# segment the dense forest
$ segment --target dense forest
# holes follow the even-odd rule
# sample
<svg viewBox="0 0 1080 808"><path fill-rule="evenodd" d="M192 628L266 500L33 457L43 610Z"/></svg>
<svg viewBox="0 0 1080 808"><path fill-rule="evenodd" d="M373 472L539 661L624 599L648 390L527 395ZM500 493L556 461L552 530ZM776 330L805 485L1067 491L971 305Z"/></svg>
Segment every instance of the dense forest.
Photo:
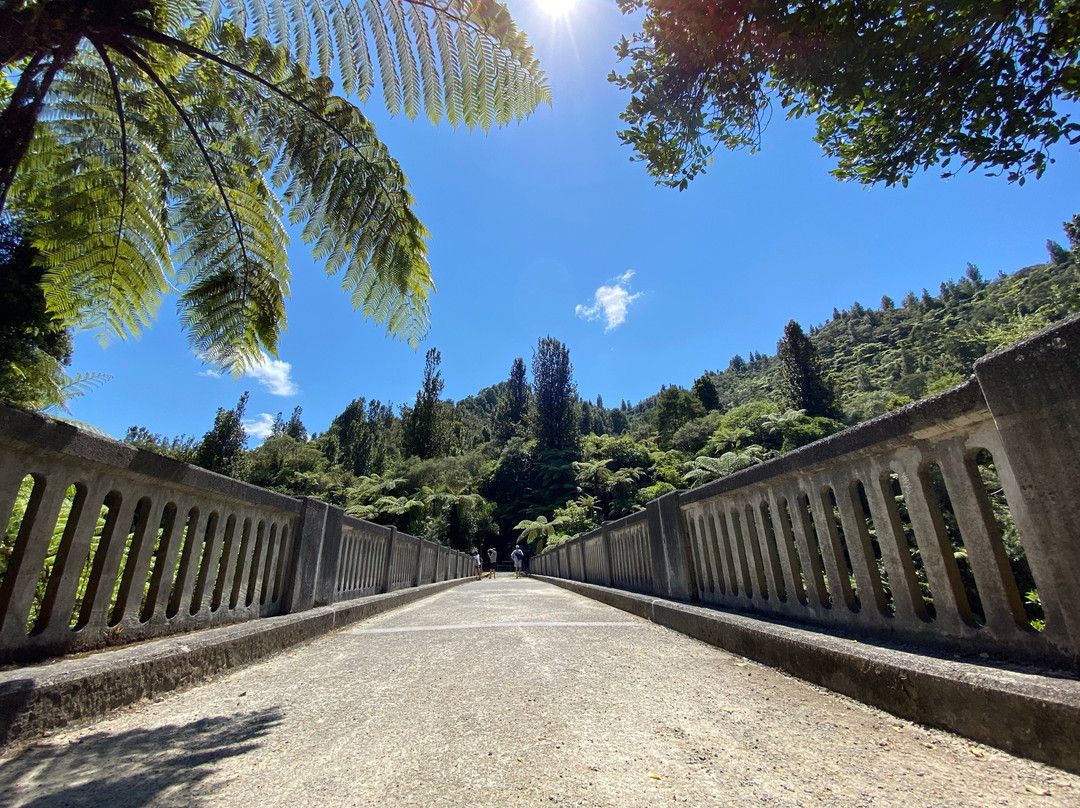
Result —
<svg viewBox="0 0 1080 808"><path fill-rule="evenodd" d="M129 428L125 441L288 494L317 496L361 517L464 549L494 545L504 552L521 539L535 551L639 509L660 494L714 480L959 383L970 374L976 358L1080 310L1080 216L1065 224L1070 248L1048 241L1049 262L988 281L970 264L960 280L943 282L937 294L910 292L899 304L884 296L875 309L856 303L806 331L794 320L785 328L774 355L733 356L723 370L706 371L684 385L666 385L645 401L612 405L578 396L568 347L551 336L540 338L529 359L513 358L507 378L460 401L445 400L439 350L430 348L414 403L398 407L361 397L349 403L324 432L308 435L299 407L287 418L279 413L271 437L249 451L243 425L246 393L233 409L221 409L203 438L167 438L140 427Z"/></svg>
<svg viewBox="0 0 1080 808"><path fill-rule="evenodd" d="M403 406L361 397L351 401L323 432L310 435L298 407L287 417L279 413L270 438L250 450L244 424L247 393L230 409L220 408L205 436L170 438L133 425L125 442L288 494L320 497L355 515L462 549L495 546L505 554L515 541L526 540L533 552L638 509L664 493L714 480L961 382L979 357L1080 310L1080 214L1064 225L1069 247L1048 241L1049 261L988 281L970 264L960 280L942 282L938 294L910 292L899 304L884 296L875 309L857 302L807 330L793 321L786 326L773 355L733 356L722 370L705 370L697 379L666 385L646 400L613 406L578 395L568 346L549 336L540 338L528 357L510 358L507 378L457 402L444 398L440 351L430 348L414 402ZM52 324L35 288L41 272L15 230L0 233L0 261L13 281L4 288L0 320L0 399L32 408L55 402L89 380L63 373L71 351L70 335Z"/></svg>

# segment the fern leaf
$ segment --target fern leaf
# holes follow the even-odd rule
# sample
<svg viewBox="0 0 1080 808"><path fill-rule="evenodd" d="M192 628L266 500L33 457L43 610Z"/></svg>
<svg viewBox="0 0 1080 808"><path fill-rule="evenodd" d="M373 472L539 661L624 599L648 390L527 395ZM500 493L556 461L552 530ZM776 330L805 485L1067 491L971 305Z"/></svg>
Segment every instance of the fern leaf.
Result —
<svg viewBox="0 0 1080 808"><path fill-rule="evenodd" d="M476 55L473 51L473 40L471 35L464 27L458 28L456 37L462 87L463 119L465 125L471 128L477 125L478 119L477 110L478 78L476 60Z"/></svg>
<svg viewBox="0 0 1080 808"><path fill-rule="evenodd" d="M331 15L331 20L334 37L334 43L337 48L343 89L346 94L352 94L357 93L358 73L354 51L352 44L352 23L344 5L335 2Z"/></svg>
<svg viewBox="0 0 1080 808"><path fill-rule="evenodd" d="M288 58L309 69L312 49L316 51L319 71L328 76L336 66L346 89L366 100L374 79L368 39L374 43L384 97L389 111L415 117L422 104L426 115L435 122L444 115L451 124L488 127L522 119L542 103L550 103L550 89L524 33L519 31L505 6L495 0L442 0L437 5L421 0L365 0L362 7L354 0L227 0L225 13L217 0L189 0L203 16L219 20L224 12L247 36L270 39L286 49ZM437 60L431 42L430 28L434 28L439 55ZM472 58L483 57L483 62L464 58L465 40ZM200 16L195 12L187 17L188 23Z"/></svg>
<svg viewBox="0 0 1080 808"><path fill-rule="evenodd" d="M407 9L409 21L416 38L416 49L419 60L423 86L425 111L431 123L437 124L443 116L442 96L437 64L428 26L428 19L415 4L408 4Z"/></svg>
<svg viewBox="0 0 1080 808"><path fill-rule="evenodd" d="M311 48L311 41L310 28L307 16L305 0L286 0L289 13L291 28L291 39L295 53L296 62L306 67L310 64Z"/></svg>
<svg viewBox="0 0 1080 808"><path fill-rule="evenodd" d="M489 39L476 35L474 42L474 53L476 57L478 96L477 109L480 125L484 131L489 131L495 120L495 114L493 84L498 84L498 77L495 70L494 60L492 52L493 46Z"/></svg>
<svg viewBox="0 0 1080 808"><path fill-rule="evenodd" d="M435 21L436 39L438 45L441 63L444 90L445 112L448 120L452 126L456 126L464 121L464 112L463 93L460 77L461 72L455 37L445 16L437 16Z"/></svg>
<svg viewBox="0 0 1080 808"><path fill-rule="evenodd" d="M406 22L401 0L385 0L384 8L395 40L397 60L400 70L404 113L411 121L419 114L421 94L420 79L413 51L413 47Z"/></svg>
<svg viewBox="0 0 1080 808"><path fill-rule="evenodd" d="M317 48L319 68L322 75L328 75L331 71L334 52L334 43L332 39L330 21L322 2L308 2L303 5L311 10L311 18L315 32L315 43Z"/></svg>
<svg viewBox="0 0 1080 808"><path fill-rule="evenodd" d="M270 12L269 16L272 21L272 34L269 38L273 44L284 47L290 42L290 25L288 12L285 5L285 0L270 0Z"/></svg>
<svg viewBox="0 0 1080 808"><path fill-rule="evenodd" d="M376 0L367 0L365 7L366 17L373 32L387 110L392 114L400 112L402 104L400 83L389 34L381 8Z"/></svg>
<svg viewBox="0 0 1080 808"><path fill-rule="evenodd" d="M351 29L355 34L353 43L354 59L356 66L356 87L355 92L362 102L366 102L374 85L374 74L368 44L368 36L362 12L356 0L349 0L346 9Z"/></svg>

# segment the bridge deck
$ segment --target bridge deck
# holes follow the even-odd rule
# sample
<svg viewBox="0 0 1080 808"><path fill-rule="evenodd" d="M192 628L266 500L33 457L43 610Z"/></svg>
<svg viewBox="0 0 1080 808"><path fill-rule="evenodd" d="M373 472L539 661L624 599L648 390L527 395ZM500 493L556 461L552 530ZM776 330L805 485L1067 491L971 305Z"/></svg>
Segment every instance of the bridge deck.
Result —
<svg viewBox="0 0 1080 808"><path fill-rule="evenodd" d="M1080 805L1080 778L944 733L919 727L553 586L508 576L463 585L310 643L197 688L122 712L91 727L65 732L0 763L0 804L8 806L323 806L502 806L563 804L588 806L717 805Z"/></svg>

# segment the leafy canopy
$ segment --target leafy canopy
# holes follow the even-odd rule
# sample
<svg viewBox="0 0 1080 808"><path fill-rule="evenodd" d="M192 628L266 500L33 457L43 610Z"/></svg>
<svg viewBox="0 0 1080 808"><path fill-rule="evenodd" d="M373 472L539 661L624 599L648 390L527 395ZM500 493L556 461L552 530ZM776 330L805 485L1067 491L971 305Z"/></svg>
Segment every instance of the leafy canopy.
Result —
<svg viewBox="0 0 1080 808"><path fill-rule="evenodd" d="M414 213L405 176L358 108L332 93L331 70L341 76L343 89L366 101L378 81L388 111L483 128L519 120L551 97L542 70L505 8L494 0L456 0L431 4L411 0L206 0L0 0L0 64L13 79L0 88L0 212L14 213L32 228L35 245L47 259L45 286L49 309L65 322L97 330L102 337L138 332L156 313L165 294L177 290L180 319L194 348L212 362L239 372L277 345L289 289L285 220L296 224L329 274L338 274L356 309L416 345L426 331L432 282L426 251L427 232Z"/></svg>
<svg viewBox="0 0 1080 808"><path fill-rule="evenodd" d="M957 161L960 167L984 168L1022 182L1027 174L1041 175L1049 163L1049 148L1061 139L1080 144L1080 127L1060 106L1080 97L1080 17L1075 0L1018 0L1014 2L909 0L717 0L618 0L625 14L646 9L641 31L615 48L628 67L608 79L634 94L622 117L630 126L619 135L634 148L658 183L682 189L708 166L715 146L756 150L777 101L790 117L813 116L817 124L816 139L838 163L833 175L866 183L905 184L916 171Z"/></svg>

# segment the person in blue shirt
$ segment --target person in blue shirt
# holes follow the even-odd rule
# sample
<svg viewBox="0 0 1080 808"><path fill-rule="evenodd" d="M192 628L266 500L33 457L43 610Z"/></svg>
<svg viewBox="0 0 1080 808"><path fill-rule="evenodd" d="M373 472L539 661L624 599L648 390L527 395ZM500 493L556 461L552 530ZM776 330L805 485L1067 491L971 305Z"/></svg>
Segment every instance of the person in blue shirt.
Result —
<svg viewBox="0 0 1080 808"><path fill-rule="evenodd" d="M524 555L520 545L517 545L511 555L514 564L515 572L515 577L520 577L522 573L522 569L523 557Z"/></svg>

